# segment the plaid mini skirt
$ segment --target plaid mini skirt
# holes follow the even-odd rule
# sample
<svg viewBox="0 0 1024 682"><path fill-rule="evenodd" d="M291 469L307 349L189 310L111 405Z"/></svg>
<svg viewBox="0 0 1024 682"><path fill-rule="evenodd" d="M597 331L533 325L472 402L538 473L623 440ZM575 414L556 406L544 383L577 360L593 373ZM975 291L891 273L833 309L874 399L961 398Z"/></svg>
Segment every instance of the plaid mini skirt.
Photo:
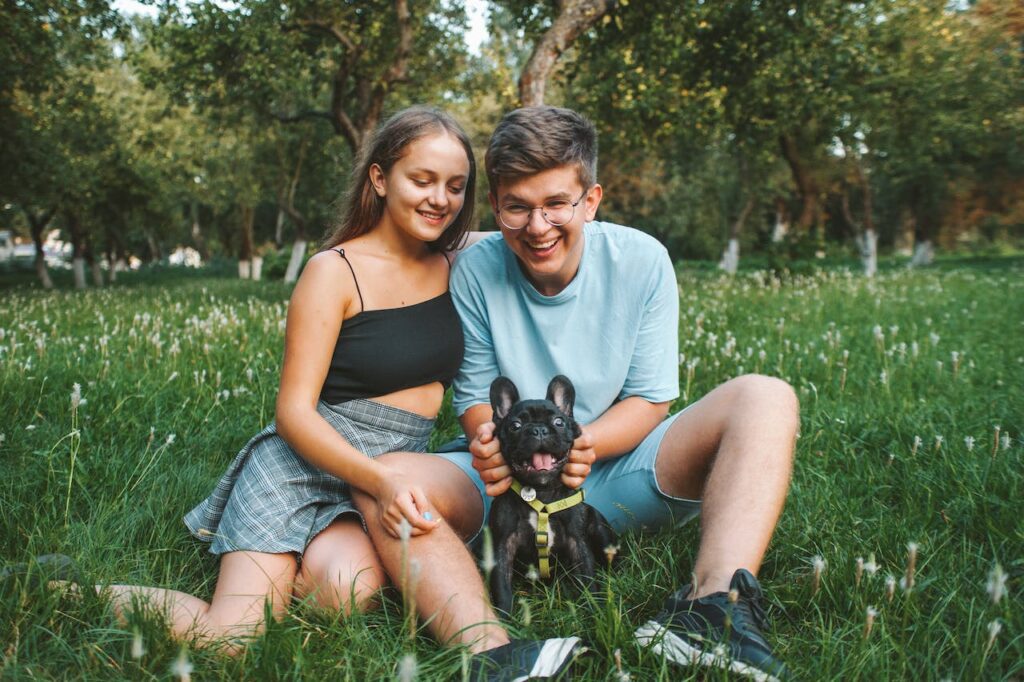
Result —
<svg viewBox="0 0 1024 682"><path fill-rule="evenodd" d="M290 447L271 424L251 439L237 455L211 494L184 517L185 524L196 538L211 543L210 552L216 554L237 551L302 554L312 539L340 516L347 513L359 514L353 503L349 485L344 481L311 465ZM425 452L434 421L416 414L369 400L357 399L334 405L320 401L316 407L319 414L354 447L370 457L397 451Z"/></svg>

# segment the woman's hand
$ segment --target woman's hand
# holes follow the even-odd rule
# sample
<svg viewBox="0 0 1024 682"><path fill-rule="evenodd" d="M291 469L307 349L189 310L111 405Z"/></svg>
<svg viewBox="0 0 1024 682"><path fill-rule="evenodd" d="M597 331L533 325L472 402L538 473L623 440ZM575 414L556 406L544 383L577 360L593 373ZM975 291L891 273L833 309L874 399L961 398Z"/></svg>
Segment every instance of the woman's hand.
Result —
<svg viewBox="0 0 1024 682"><path fill-rule="evenodd" d="M390 468L382 478L375 497L381 526L393 537L402 538L402 519L408 522L411 536L415 537L430 532L440 525L438 514L432 509L428 499L420 486L413 483L402 473Z"/></svg>

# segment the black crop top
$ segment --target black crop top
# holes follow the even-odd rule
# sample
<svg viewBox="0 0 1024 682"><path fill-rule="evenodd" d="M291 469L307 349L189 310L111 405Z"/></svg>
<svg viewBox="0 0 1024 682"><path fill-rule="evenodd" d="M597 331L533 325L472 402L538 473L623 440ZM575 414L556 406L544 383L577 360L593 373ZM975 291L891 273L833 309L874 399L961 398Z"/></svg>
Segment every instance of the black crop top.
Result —
<svg viewBox="0 0 1024 682"><path fill-rule="evenodd" d="M434 298L405 307L361 311L343 322L319 399L332 404L342 403L353 399L377 397L407 388L441 382L446 389L455 377L463 359L464 343L462 326L448 291ZM353 269L342 248L334 249L345 261ZM363 300L356 280L357 291L362 307Z"/></svg>

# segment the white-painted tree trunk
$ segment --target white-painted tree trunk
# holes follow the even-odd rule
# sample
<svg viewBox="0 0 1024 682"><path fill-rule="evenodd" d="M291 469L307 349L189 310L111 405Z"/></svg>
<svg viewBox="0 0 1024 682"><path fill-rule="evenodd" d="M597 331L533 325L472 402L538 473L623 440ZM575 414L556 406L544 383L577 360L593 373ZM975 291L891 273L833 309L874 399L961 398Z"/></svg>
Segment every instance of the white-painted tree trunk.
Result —
<svg viewBox="0 0 1024 682"><path fill-rule="evenodd" d="M735 238L731 238L723 252L721 260L718 267L731 275L737 274L740 251L739 241Z"/></svg>
<svg viewBox="0 0 1024 682"><path fill-rule="evenodd" d="M298 275L307 246L307 241L302 239L296 239L293 244L290 259L284 277L285 283L291 283L297 280Z"/></svg>
<svg viewBox="0 0 1024 682"><path fill-rule="evenodd" d="M251 279L255 281L260 281L262 276L263 256L253 256L251 263Z"/></svg>
<svg viewBox="0 0 1024 682"><path fill-rule="evenodd" d="M783 212L777 210L775 222L772 234L772 243L778 243L784 240L788 234L790 225Z"/></svg>
<svg viewBox="0 0 1024 682"><path fill-rule="evenodd" d="M934 257L934 251L932 243L930 239L926 239L916 243L914 247L914 252L910 263L910 267L924 266L932 264Z"/></svg>
<svg viewBox="0 0 1024 682"><path fill-rule="evenodd" d="M42 256L38 256L35 261L35 266L36 272L44 289L48 290L53 289L53 281L49 274L45 260Z"/></svg>
<svg viewBox="0 0 1024 682"><path fill-rule="evenodd" d="M77 289L86 289L85 262L84 258L79 256L72 259L72 263L74 286Z"/></svg>
<svg viewBox="0 0 1024 682"><path fill-rule="evenodd" d="M248 260L240 260L238 263L238 272L239 278L244 279L251 279L251 262Z"/></svg>
<svg viewBox="0 0 1024 682"><path fill-rule="evenodd" d="M877 233L873 230L866 230L861 239L861 259L864 270L864 274L868 277L873 277L877 272Z"/></svg>

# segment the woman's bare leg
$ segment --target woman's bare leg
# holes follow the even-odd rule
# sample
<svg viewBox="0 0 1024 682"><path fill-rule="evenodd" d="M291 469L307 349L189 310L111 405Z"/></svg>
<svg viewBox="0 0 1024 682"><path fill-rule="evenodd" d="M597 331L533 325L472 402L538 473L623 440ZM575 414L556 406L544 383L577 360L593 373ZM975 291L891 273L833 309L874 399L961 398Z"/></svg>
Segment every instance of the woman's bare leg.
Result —
<svg viewBox="0 0 1024 682"><path fill-rule="evenodd" d="M295 582L295 592L298 597L311 599L313 603L328 609L340 611L347 616L353 609L366 610L377 607L379 590L387 584L387 576L374 547L358 518L353 515L345 515L334 522L312 540L304 553L300 569Z"/></svg>
<svg viewBox="0 0 1024 682"><path fill-rule="evenodd" d="M214 595L209 603L188 594L167 589L126 585L114 585L97 588L100 593L109 597L119 618L123 619L136 603L146 608L155 609L166 617L174 637L179 639L194 638L201 644L207 644L219 639L245 637L260 633L264 624L265 604L269 601L273 616L280 619L287 607L297 567L294 555L238 551L224 554L221 559L220 570Z"/></svg>

